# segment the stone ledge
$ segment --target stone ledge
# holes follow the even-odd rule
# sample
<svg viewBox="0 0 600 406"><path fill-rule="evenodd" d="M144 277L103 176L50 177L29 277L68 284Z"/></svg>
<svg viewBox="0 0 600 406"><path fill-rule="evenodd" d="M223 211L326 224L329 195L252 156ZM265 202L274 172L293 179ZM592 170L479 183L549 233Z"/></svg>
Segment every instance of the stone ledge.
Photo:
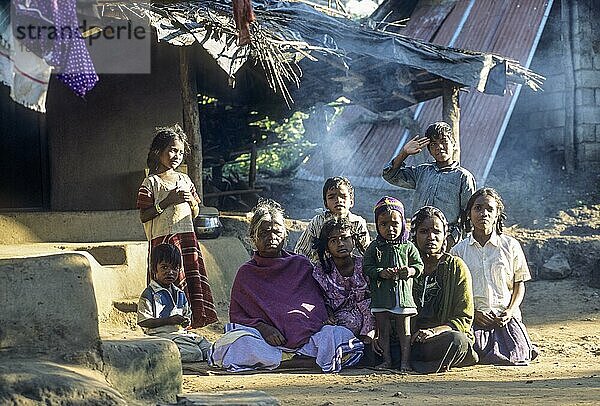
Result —
<svg viewBox="0 0 600 406"><path fill-rule="evenodd" d="M182 369L179 351L175 343L170 340L149 336L141 338L127 339L103 339L101 349L103 364L102 371L108 382L126 398L141 401L175 402L177 394L181 392L182 378Z"/></svg>
<svg viewBox="0 0 600 406"><path fill-rule="evenodd" d="M8 348L15 353L41 353L62 356L96 351L100 340L98 324L98 310L94 289L95 279L92 271L95 261L88 253L63 253L63 254L26 258L0 259L0 295L3 307L0 313L0 348Z"/></svg>
<svg viewBox="0 0 600 406"><path fill-rule="evenodd" d="M119 392L109 386L99 372L72 365L60 364L44 360L31 360L0 357L0 404L29 405L29 404L70 405L127 405L126 400Z"/></svg>

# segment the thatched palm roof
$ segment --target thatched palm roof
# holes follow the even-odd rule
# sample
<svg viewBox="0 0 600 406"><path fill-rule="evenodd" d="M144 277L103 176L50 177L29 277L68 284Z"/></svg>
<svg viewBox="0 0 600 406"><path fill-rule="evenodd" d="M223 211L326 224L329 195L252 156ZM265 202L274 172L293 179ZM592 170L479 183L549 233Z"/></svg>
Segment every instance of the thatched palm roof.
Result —
<svg viewBox="0 0 600 406"><path fill-rule="evenodd" d="M271 89L276 103L282 98L289 103L295 102L298 109L320 102L330 102L343 95L373 111L398 110L419 102L440 96L445 80L461 87L471 87L489 94L504 94L509 83L521 83L537 90L543 78L522 66L518 62L495 55L448 48L373 29L343 17L326 14L302 2L286 2L271 0L257 0L252 2L257 19L251 26L252 44L240 47L238 45L231 0L139 3L124 3L120 9L126 13L144 14L156 29L159 39L175 45L190 45L196 41L211 55L223 72L239 83L241 68L245 66L263 76Z"/></svg>

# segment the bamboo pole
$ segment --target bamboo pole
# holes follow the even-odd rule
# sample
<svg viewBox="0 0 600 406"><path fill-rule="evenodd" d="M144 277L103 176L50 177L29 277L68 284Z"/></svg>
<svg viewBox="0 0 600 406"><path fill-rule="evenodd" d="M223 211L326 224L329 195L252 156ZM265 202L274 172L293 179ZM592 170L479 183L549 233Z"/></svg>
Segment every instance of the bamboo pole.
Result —
<svg viewBox="0 0 600 406"><path fill-rule="evenodd" d="M188 175L194 184L198 194L202 198L203 196L203 183L202 174L203 170L202 161L202 138L200 130L200 123L198 105L198 95L196 77L196 73L192 62L190 56L192 49L188 46L182 46L179 51L180 59L180 82L183 111L183 124L184 130L187 135L190 148L190 152L187 158Z"/></svg>
<svg viewBox="0 0 600 406"><path fill-rule="evenodd" d="M453 132L455 148L453 158L455 161L460 162L460 142L459 125L460 117L459 94L459 87L455 86L451 82L444 81L443 92L442 97L443 101L442 110L442 119L451 126Z"/></svg>

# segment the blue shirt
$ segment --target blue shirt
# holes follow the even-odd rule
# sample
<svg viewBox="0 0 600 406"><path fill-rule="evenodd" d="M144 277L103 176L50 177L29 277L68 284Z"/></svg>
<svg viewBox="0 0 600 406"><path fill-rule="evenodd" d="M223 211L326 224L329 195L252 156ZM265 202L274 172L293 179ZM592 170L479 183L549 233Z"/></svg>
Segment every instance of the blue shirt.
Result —
<svg viewBox="0 0 600 406"><path fill-rule="evenodd" d="M138 324L143 321L150 319L166 318L178 314L191 319L191 309L184 292L172 284L168 289L163 287L155 281L153 279L148 286L142 293L139 300L137 313L138 319ZM143 328L144 332L151 335L159 333L170 333L178 331L182 328L176 325L167 325L154 328Z"/></svg>
<svg viewBox="0 0 600 406"><path fill-rule="evenodd" d="M475 191L475 180L472 174L456 162L446 167L440 169L435 163L427 163L416 166L406 166L403 162L399 168L393 169L391 161L383 170L382 176L388 183L405 188L415 190L412 205L412 215L423 206L434 206L442 211L451 225L459 222L461 214L466 208L469 199Z"/></svg>

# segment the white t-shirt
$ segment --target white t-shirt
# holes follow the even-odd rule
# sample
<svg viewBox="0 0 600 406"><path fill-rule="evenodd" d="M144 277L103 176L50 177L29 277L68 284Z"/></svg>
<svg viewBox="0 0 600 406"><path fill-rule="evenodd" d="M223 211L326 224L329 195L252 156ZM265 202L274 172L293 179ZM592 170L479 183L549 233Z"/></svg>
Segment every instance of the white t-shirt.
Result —
<svg viewBox="0 0 600 406"><path fill-rule="evenodd" d="M531 277L523 251L518 241L512 237L504 234L498 235L494 232L483 247L474 239L471 233L451 249L451 253L462 258L467 265L472 276L474 301L475 310L486 312L491 311L498 315L505 310L510 303L515 282L530 281ZM518 307L513 314L516 319L521 320L521 313Z"/></svg>
<svg viewBox="0 0 600 406"><path fill-rule="evenodd" d="M158 216L144 223L144 227L146 235L149 241L157 237L174 234L190 232L194 232L191 206L186 202L169 206ZM160 202L167 197L170 191L178 186L190 191L195 190L191 179L185 174L176 171L177 179L175 183L167 182L156 175L151 175L144 179L141 186L140 191L145 191L153 197L155 203Z"/></svg>

